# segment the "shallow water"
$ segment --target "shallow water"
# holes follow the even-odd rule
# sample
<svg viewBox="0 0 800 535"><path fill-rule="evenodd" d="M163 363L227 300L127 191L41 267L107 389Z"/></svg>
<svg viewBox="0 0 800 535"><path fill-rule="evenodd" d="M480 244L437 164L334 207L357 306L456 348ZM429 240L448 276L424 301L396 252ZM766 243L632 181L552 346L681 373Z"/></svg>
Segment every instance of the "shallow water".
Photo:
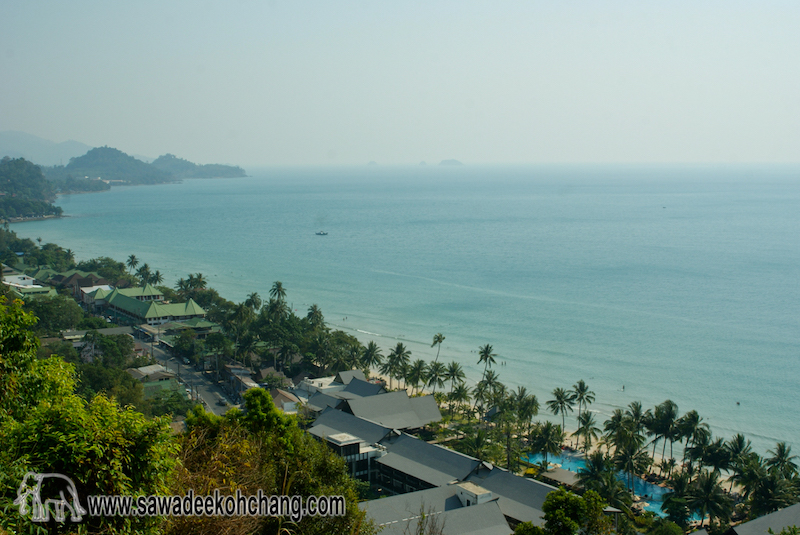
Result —
<svg viewBox="0 0 800 535"><path fill-rule="evenodd" d="M199 271L227 298L241 302L253 290L265 297L273 281L281 279L296 312L303 315L310 304L318 303L329 323L387 347L404 340L416 358L434 359L431 339L439 331L446 336L439 359L460 361L473 382L481 376L476 349L487 342L495 348L499 378L512 388L522 384L538 396L543 407L555 387L568 388L582 378L597 395L593 408L600 423L615 409L638 399L648 408L670 397L683 413L696 408L718 436L728 437L741 430L763 454L780 439L797 444L800 434L796 397L800 365L800 173L773 168L524 167L279 169L252 171L252 178L189 181L179 184L117 188L105 193L64 196L57 202L71 218L12 225L18 234L71 248L79 259L104 255L123 260L131 253L163 273L168 284ZM567 427L574 427L574 415L568 415Z"/></svg>

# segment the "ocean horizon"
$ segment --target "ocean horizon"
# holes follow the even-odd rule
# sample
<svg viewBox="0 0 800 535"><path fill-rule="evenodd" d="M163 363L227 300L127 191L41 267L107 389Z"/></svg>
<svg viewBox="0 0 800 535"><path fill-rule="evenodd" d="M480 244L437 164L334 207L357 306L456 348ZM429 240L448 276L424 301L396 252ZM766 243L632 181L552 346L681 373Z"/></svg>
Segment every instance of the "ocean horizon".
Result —
<svg viewBox="0 0 800 535"><path fill-rule="evenodd" d="M683 413L696 409L719 438L743 432L762 455L779 441L800 442L800 421L795 401L800 369L800 170L785 166L526 166L273 168L250 170L251 177L231 179L197 179L157 186L115 187L108 192L59 196L66 218L12 224L18 235L71 248L79 261L104 255L123 261L131 254L164 274L166 286L199 271L224 298L240 302L252 291L266 297L273 281L281 280L293 310L303 316L311 303L319 305L329 324L387 349L402 340L412 351L412 359L433 360L432 335L441 332L446 336L439 359L461 362L472 384L481 376L477 347L491 343L497 355L496 371L509 389L524 386L541 401L540 418L548 418L545 405L555 387L569 388L582 378L597 395L592 409L601 424L615 409L640 400L646 409L671 398Z"/></svg>

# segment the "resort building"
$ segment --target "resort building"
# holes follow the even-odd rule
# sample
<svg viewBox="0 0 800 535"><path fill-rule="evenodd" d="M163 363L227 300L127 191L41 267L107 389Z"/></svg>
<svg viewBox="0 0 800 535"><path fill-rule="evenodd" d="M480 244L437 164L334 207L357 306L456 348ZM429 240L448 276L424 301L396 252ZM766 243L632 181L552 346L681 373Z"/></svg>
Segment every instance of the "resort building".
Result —
<svg viewBox="0 0 800 535"><path fill-rule="evenodd" d="M25 300L37 297L54 297L58 295L56 291L51 287L38 284L36 280L29 276L22 274L4 274L2 282L9 288L9 292L13 298Z"/></svg>
<svg viewBox="0 0 800 535"><path fill-rule="evenodd" d="M164 295L149 284L143 287L121 289L116 288L110 291L99 289L87 295L87 304L95 310L104 310L108 315L124 322L154 325L161 325L171 322L180 322L198 318L205 318L205 311L191 299L185 303L167 303L163 302Z"/></svg>
<svg viewBox="0 0 800 535"><path fill-rule="evenodd" d="M500 509L498 499L492 492L471 483L455 483L426 490L359 503L359 507L376 523L382 535L397 535L422 532L433 532L445 535L510 535L512 529Z"/></svg>

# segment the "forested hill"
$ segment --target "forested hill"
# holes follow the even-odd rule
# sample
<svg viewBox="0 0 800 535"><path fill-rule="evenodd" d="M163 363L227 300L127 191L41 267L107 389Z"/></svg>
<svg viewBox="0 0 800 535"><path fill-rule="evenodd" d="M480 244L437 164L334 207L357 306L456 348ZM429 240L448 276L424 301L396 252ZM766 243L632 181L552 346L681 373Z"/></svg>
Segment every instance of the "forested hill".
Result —
<svg viewBox="0 0 800 535"><path fill-rule="evenodd" d="M61 215L62 209L51 204L55 197L55 191L52 184L46 180L38 166L21 158L15 160L5 156L0 162L0 219L7 220L18 218L52 216Z"/></svg>
<svg viewBox="0 0 800 535"><path fill-rule="evenodd" d="M169 172L176 178L227 178L242 177L246 176L245 171L241 167L217 164L211 164L199 165L177 157L171 154L165 154L153 161L151 165L163 171Z"/></svg>
<svg viewBox="0 0 800 535"><path fill-rule="evenodd" d="M83 179L87 177L90 180L99 178L105 181L121 181L127 184L157 184L171 181L175 178L170 174L114 148L105 146L92 149L82 156L71 159L68 165L63 167L59 166L43 169L48 179L60 181L71 177L75 179Z"/></svg>
<svg viewBox="0 0 800 535"><path fill-rule="evenodd" d="M246 176L244 169L234 166L214 164L198 165L170 154L163 155L152 163L146 163L117 149L105 146L89 150L85 155L71 159L67 166L42 167L43 172L47 180L55 182L57 192L66 193L93 191L109 189L109 181L124 184L158 184L186 178L226 178Z"/></svg>

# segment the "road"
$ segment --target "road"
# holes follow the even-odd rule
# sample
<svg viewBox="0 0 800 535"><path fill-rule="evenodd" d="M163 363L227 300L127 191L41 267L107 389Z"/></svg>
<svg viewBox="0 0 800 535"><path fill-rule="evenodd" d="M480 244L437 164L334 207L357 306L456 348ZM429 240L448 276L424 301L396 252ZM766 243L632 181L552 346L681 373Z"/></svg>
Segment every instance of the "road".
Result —
<svg viewBox="0 0 800 535"><path fill-rule="evenodd" d="M202 372L195 370L193 366L187 366L162 349L155 347L153 350L153 356L159 364L164 365L170 371L174 373L185 386L191 390L193 398L198 397L203 403L205 408L217 415L223 415L232 405L229 398L218 384L211 380ZM226 406L221 406L217 404L218 397L217 394L221 395L229 404Z"/></svg>

